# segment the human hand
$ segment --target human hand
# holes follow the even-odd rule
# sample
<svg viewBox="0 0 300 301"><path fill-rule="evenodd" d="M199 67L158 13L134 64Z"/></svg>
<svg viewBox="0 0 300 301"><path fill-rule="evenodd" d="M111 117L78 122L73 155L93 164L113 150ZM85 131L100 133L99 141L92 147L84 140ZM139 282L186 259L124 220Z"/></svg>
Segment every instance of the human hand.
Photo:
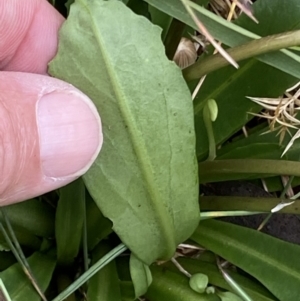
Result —
<svg viewBox="0 0 300 301"><path fill-rule="evenodd" d="M18 202L58 188L67 184L85 173L99 153L102 143L101 122L95 107L89 98L71 85L47 76L47 64L56 55L58 40L58 31L64 20L62 16L45 0L0 0L0 169L0 206Z"/></svg>

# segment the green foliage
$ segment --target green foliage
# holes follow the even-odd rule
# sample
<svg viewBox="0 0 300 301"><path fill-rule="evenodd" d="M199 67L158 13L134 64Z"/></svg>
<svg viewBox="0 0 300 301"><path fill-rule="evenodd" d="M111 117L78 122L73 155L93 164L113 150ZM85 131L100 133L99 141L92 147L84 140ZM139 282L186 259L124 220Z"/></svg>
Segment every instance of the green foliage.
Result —
<svg viewBox="0 0 300 301"><path fill-rule="evenodd" d="M199 164L199 168L203 170L199 177L200 183L244 179L249 179L262 178L274 175L283 175L300 176L300 165L299 161L289 161L273 160L239 159L233 160L217 160L210 162L206 161Z"/></svg>
<svg viewBox="0 0 300 301"><path fill-rule="evenodd" d="M12 252L5 251L1 251L0 254L0 271L2 271L6 269L10 266L16 262L16 260Z"/></svg>
<svg viewBox="0 0 300 301"><path fill-rule="evenodd" d="M265 198L261 197L259 198L251 197L223 196L225 197L205 196L200 198L201 207L205 212L206 210L219 211L242 210L264 212L271 212L272 209L278 205L278 198L267 197ZM281 209L280 213L298 214L300 210L299 201L295 201L294 203Z"/></svg>
<svg viewBox="0 0 300 301"><path fill-rule="evenodd" d="M216 287L233 292L234 292L232 288L225 280L216 264L214 255L213 258L209 257L213 254L207 254L203 253L198 259L184 258L179 258L178 261L182 267L190 273L194 274L199 273L204 273L208 276L210 284ZM267 289L252 279L250 279L246 276L242 275L238 272L232 269L233 270L225 270L253 300L260 301L275 301L276 299ZM176 267L172 263L168 263L164 265L170 270L174 272L178 271Z"/></svg>
<svg viewBox="0 0 300 301"><path fill-rule="evenodd" d="M8 217L20 244L29 248L33 250L37 250L41 247L42 239L46 239L50 238L54 236L54 219L55 213L52 207L47 204L36 199L32 199L25 202L16 204L9 206L4 207L7 217ZM4 249L8 249L7 244L2 232L0 232L0 243ZM0 214L0 222L3 223L4 221L2 214Z"/></svg>
<svg viewBox="0 0 300 301"><path fill-rule="evenodd" d="M300 265L298 258L300 250L300 246L285 242L254 230L223 222L214 220L208 220L202 222L194 234L192 235L191 239L219 255L247 272L256 278L264 285L280 300L297 300L298 296L300 273Z"/></svg>
<svg viewBox="0 0 300 301"><path fill-rule="evenodd" d="M46 238L52 237L54 234L54 220L55 212L52 207L48 204L40 201L36 199L32 199L25 202L19 203L4 207L6 214L15 230L17 229L27 231L34 235ZM0 221L3 222L3 218L0 213Z"/></svg>
<svg viewBox="0 0 300 301"><path fill-rule="evenodd" d="M137 298L142 295L146 293L148 288L152 281L152 276L149 267L142 262L133 254L131 254L130 259L130 273L132 281L134 286L135 296Z"/></svg>
<svg viewBox="0 0 300 301"><path fill-rule="evenodd" d="M40 299L39 295L33 287L28 278L22 270L18 263L13 265L4 271L0 273L0 277L2 280L10 296L13 301L39 301ZM56 263L55 259L51 256L46 255L37 252L32 255L28 260L30 266L33 274L43 292L48 286L52 276Z"/></svg>
<svg viewBox="0 0 300 301"><path fill-rule="evenodd" d="M87 231L88 235L87 238L87 245L89 250L93 250L97 245L100 242L110 234L112 233L112 224L110 220L104 217L100 210L91 197L87 192L86 194L86 201Z"/></svg>
<svg viewBox="0 0 300 301"><path fill-rule="evenodd" d="M127 7L131 9L132 11L138 15L141 15L149 19L151 19L151 14L150 16L148 4L142 0L129 0L127 3Z"/></svg>
<svg viewBox="0 0 300 301"><path fill-rule="evenodd" d="M247 96L270 97L276 97L284 92L289 87L296 83L298 80L291 76L262 63L255 59L251 59L240 64L240 68L236 71L231 67L227 67L211 74L207 77L198 95L195 100L195 119L197 139L197 156L202 159L207 149L207 144L206 131L201 114L203 106L207 100L212 98L217 101L219 112L217 120L214 122L213 127L217 144L222 143L240 129L248 121L254 117L247 112L257 112L262 109L257 105L245 98ZM300 28L300 25L295 14L286 15L290 22L282 22L274 28L273 26L265 26L262 30L260 26L253 26L253 22L244 16L237 21L238 25L244 28L249 29L260 35L264 36L284 31ZM259 20L263 19L272 24L277 16L277 5L281 6L282 1L272 1L272 4L258 5L266 0L260 0L254 5L255 15ZM295 3L291 2L285 3L286 9L290 9L289 6L294 7ZM230 119L229 123L228 119L231 115L235 117ZM266 152L260 150L261 155ZM253 155L259 152L252 152ZM273 5L274 9L270 9ZM246 142L248 146L251 144Z"/></svg>
<svg viewBox="0 0 300 301"><path fill-rule="evenodd" d="M206 137L206 131L203 123L202 114L202 107L205 101L212 98L216 100L218 107L218 118L213 124L213 128L217 145L223 142L236 132L251 119L254 117L247 112L258 112L261 108L244 97L251 95L270 97L275 97L284 92L287 88L295 83L297 80L273 68L254 60L252 60L241 64L239 70L235 71L232 67L227 67L213 73L208 76L201 89L201 93L196 98L194 103L195 109L195 119L197 138L197 154L200 159L205 155L208 145L208 141ZM262 77L257 76L258 73L266 75ZM235 118L230 118L230 122L228 122L230 116L235 116Z"/></svg>
<svg viewBox="0 0 300 301"><path fill-rule="evenodd" d="M1 291L0 295L3 299L4 296L5 300L6 301L11 301L11 299L6 289L4 284L3 283L1 279L0 280L0 291Z"/></svg>
<svg viewBox="0 0 300 301"><path fill-rule="evenodd" d="M244 301L241 298L234 294L230 292L219 292L218 295L221 299L223 301Z"/></svg>
<svg viewBox="0 0 300 301"><path fill-rule="evenodd" d="M69 18L61 30L59 52L50 65L50 73L73 84L87 94L95 103L102 117L104 137L104 143L101 154L84 178L87 188L105 216L113 221L113 229L132 251L143 261L149 264L158 258L169 258L173 255L176 245L189 237L199 222L199 214L197 200L198 191L197 176L197 165L195 161L195 141L191 98L178 68L166 59L160 38L160 30L144 18L135 15L119 1L79 1L73 5ZM182 198L188 201L183 205ZM169 168L164 168L167 161ZM152 246L145 249L145 245Z"/></svg>
<svg viewBox="0 0 300 301"><path fill-rule="evenodd" d="M85 204L85 187L81 178L60 189L60 196L56 212L55 225L57 252L57 259L60 264L68 265L71 264L77 255L79 250L83 231L83 223L85 218L84 214L85 212L84 208Z"/></svg>
<svg viewBox="0 0 300 301"><path fill-rule="evenodd" d="M65 2L65 7L67 8L67 12L69 15L70 9L71 4L75 3L74 2L74 0L67 0L66 4Z"/></svg>
<svg viewBox="0 0 300 301"><path fill-rule="evenodd" d="M152 266L151 270L153 277L153 281L146 294L146 298L152 301L170 300L175 301L187 300L190 301L220 301L220 298L215 294L200 294L191 289L189 285L189 279L181 273L171 271L158 266Z"/></svg>
<svg viewBox="0 0 300 301"><path fill-rule="evenodd" d="M180 0L109 0L49 0L67 19L60 32L58 54L49 66L49 73L74 85L88 95L96 105L103 123L104 143L99 157L84 177L58 191L5 209L39 286L52 301L81 300L86 296L88 300L135 301L142 295L148 301L241 301L298 301L300 281L299 246L283 242L256 231L214 220L200 221L199 202L204 210L224 211L202 213L202 217L236 215L238 210L249 215L256 211L269 211L282 200L274 197L268 199L201 196L199 200L199 177L201 183L239 179L260 179L267 176L266 183L275 190L282 187L281 181L273 175L296 175L294 185L300 182L299 141L295 141L292 149L279 161L281 154L290 139L287 134L280 146L275 132L261 135L269 129L267 122L262 121L247 123L262 108L245 97L278 97L300 79L300 57L295 49L283 49L270 53L264 53L278 48L279 38L269 40L266 48L264 40L255 41L261 37L277 34L287 38L286 32L300 29L298 0L257 0L252 7L259 24L255 23L243 14L235 22L229 22L207 9L209 0L187 1L208 31L237 59L244 59L237 70L229 66L219 69L227 62L213 55L211 45L198 59L196 63L182 71L166 58L172 58L182 37L190 38L198 28ZM0 233L0 276L13 301L41 299L13 257L3 233ZM198 243L207 251L192 250L193 259L181 251L184 246L177 249L175 266L171 261L157 262L157 259L167 260L174 256L177 245L185 241ZM209 72L193 102L191 96L200 76ZM283 208L281 212L296 213L300 210L296 201L292 206ZM245 138L240 130L247 124L249 137ZM231 264L221 267L218 255ZM284 47L296 46L294 40ZM50 253L56 254L57 262L51 257ZM298 40L300 32L292 33Z"/></svg>
<svg viewBox="0 0 300 301"><path fill-rule="evenodd" d="M87 295L88 300L99 301L105 300L106 301L122 301L117 269L116 268L116 263L113 261L108 264L96 274L92 277L89 283ZM104 244L100 244L93 252L93 263L100 259L110 250L109 246Z"/></svg>
<svg viewBox="0 0 300 301"><path fill-rule="evenodd" d="M214 37L226 45L233 47L244 43L252 39L260 38L261 37L253 32L247 30L232 23L228 22L222 18L199 6L192 3L193 7L197 7L200 20ZM299 56L295 55L291 52L286 50L279 52L271 53L258 57L259 60L270 65L290 74L300 79L299 65L300 67L300 60ZM197 25L195 23L186 11L180 0L175 1L171 0L160 1L158 0L145 0L145 1L168 14L189 25L198 31ZM268 3L263 9L265 9L263 17L268 19L267 13L268 14L272 15L273 11L269 9L270 5L268 1L266 0L260 0ZM279 0L272 1L272 4L276 10ZM293 0L291 3L291 7L295 7L297 0ZM246 19L248 23L253 22L252 20ZM267 30L270 27L264 26ZM299 26L298 22L293 24L295 24ZM295 17L294 13L291 17ZM287 6L289 3L285 3Z"/></svg>

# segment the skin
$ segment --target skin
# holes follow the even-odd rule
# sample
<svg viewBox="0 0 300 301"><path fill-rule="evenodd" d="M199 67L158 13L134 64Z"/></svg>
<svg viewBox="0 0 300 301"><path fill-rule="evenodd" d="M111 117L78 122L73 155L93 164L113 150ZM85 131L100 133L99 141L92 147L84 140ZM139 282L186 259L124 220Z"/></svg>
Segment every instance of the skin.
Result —
<svg viewBox="0 0 300 301"><path fill-rule="evenodd" d="M96 109L90 99L74 87L62 81L47 76L47 64L56 54L58 42L58 32L64 21L63 17L45 0L0 0L0 138L0 172L3 176L0 180L0 206L19 202L58 188L71 182L86 172L97 156L101 148L102 140L101 121Z"/></svg>

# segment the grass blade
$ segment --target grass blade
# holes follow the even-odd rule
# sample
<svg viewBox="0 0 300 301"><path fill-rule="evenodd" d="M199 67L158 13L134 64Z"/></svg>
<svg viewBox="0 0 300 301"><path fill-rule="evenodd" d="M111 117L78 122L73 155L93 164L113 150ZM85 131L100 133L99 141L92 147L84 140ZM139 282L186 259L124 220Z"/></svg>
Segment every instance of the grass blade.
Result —
<svg viewBox="0 0 300 301"><path fill-rule="evenodd" d="M51 301L62 301L75 291L87 281L101 269L118 256L126 250L127 248L124 244L120 244L120 245L116 247L104 256L96 263L90 267L88 271L87 271L83 274L75 281L66 290L61 293L55 298Z"/></svg>

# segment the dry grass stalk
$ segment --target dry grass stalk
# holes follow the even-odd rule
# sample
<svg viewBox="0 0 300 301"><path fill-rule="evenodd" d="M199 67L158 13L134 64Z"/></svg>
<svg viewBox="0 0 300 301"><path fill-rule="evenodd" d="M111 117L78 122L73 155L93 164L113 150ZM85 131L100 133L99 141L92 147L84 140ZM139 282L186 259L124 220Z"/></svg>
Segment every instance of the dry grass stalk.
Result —
<svg viewBox="0 0 300 301"><path fill-rule="evenodd" d="M279 140L279 144L281 144L287 132L292 138L286 147L282 155L283 156L290 148L293 145L294 141L300 137L300 121L297 117L298 112L300 109L300 88L293 94L289 93L290 89L286 92L284 96L279 98L269 98L247 97L252 101L258 104L264 108L264 111L258 114L254 113L250 113L252 115L267 119L269 123L270 130L266 132L266 133L278 130ZM298 130L293 137L289 129L296 129Z"/></svg>

